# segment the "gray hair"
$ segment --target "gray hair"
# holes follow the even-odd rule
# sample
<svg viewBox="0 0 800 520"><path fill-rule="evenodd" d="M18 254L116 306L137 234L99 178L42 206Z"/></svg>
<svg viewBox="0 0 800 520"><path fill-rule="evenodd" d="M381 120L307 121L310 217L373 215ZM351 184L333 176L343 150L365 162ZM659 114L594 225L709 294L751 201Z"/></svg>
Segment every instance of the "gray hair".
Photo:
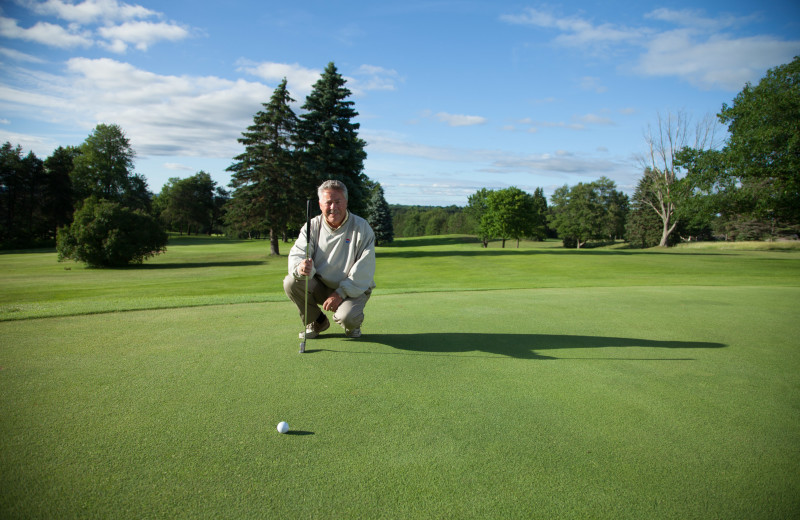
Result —
<svg viewBox="0 0 800 520"><path fill-rule="evenodd" d="M342 192L346 201L348 200L348 193L347 188L344 183L338 180L325 180L318 188L318 198L321 199L324 191L335 190Z"/></svg>

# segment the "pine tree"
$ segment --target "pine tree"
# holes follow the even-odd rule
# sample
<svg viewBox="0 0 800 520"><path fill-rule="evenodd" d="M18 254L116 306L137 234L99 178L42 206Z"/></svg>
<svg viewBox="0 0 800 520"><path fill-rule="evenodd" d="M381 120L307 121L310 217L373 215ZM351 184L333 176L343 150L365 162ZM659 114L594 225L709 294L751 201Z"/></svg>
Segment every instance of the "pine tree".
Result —
<svg viewBox="0 0 800 520"><path fill-rule="evenodd" d="M358 137L359 124L352 121L359 114L353 109L354 102L346 100L352 94L345 86L346 81L338 72L332 61L313 87L302 108L308 111L300 116L299 135L303 147L304 179L302 189L305 196L316 197L316 187L328 178L342 181L348 189L348 208L356 214L365 215L369 199L369 193L366 176L363 172L366 155L364 149L367 143Z"/></svg>
<svg viewBox="0 0 800 520"><path fill-rule="evenodd" d="M381 245L393 242L394 234L392 216L389 206L384 197L384 191L380 183L374 183L371 190L371 194L367 214L367 219L375 234L376 244Z"/></svg>
<svg viewBox="0 0 800 520"><path fill-rule="evenodd" d="M234 188L227 215L227 223L239 231L259 233L268 231L270 238L270 255L279 255L279 238L291 222L292 214L291 208L302 208L304 197L298 184L301 180L296 159L296 139L299 120L289 105L294 101L290 96L286 86L287 82L285 78L274 91L268 104L254 116L254 124L249 127L238 141L245 146L245 152L236 157L235 162L227 170L233 172L230 187Z"/></svg>
<svg viewBox="0 0 800 520"><path fill-rule="evenodd" d="M641 248L646 248L658 246L661 238L663 225L661 220L652 209L652 200L648 202L647 197L653 198L652 191L648 185L650 177L644 176L639 180L631 202L631 208L627 218L625 229L626 233L626 239L632 247Z"/></svg>

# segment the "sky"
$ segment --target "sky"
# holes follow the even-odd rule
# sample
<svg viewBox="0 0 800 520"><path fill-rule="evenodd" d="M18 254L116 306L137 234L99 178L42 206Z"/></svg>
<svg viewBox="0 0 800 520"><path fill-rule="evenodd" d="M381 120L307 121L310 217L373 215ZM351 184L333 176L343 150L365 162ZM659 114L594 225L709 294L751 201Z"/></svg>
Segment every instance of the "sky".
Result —
<svg viewBox="0 0 800 520"><path fill-rule="evenodd" d="M631 194L641 176L647 148L645 133L667 114L682 113L695 122L717 114L749 82L756 84L766 71L800 56L800 0L592 1L549 2L492 0L273 1L269 0L0 0L0 139L44 159L58 146L80 145L99 123L118 124L136 152L135 172L145 176L150 190L158 194L171 177L185 178L204 170L222 187L228 186L233 158L244 150L237 140L285 77L297 112L329 61L347 81L366 148L365 174L382 185L388 203L435 206L466 205L469 196L482 188L499 189L515 186L531 193L540 186L548 198L557 187L609 177L621 191Z"/></svg>

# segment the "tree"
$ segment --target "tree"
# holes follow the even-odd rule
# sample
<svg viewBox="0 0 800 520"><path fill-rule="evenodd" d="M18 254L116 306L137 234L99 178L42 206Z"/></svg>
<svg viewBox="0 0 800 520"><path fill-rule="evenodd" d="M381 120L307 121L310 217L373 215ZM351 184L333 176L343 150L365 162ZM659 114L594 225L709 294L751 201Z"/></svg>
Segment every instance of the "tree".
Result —
<svg viewBox="0 0 800 520"><path fill-rule="evenodd" d="M531 234L531 238L538 241L543 241L547 236L547 220L548 210L547 201L542 188L538 187L534 190L533 199L533 216Z"/></svg>
<svg viewBox="0 0 800 520"><path fill-rule="evenodd" d="M274 90L269 103L263 104L264 109L255 114L253 125L249 126L238 141L245 146L245 152L236 157L235 162L227 170L233 172L230 185L234 190L227 208L226 223L241 232L268 232L270 239L270 255L279 255L279 238L292 221L292 208L303 208L307 192L296 156L298 125L299 121L290 105L294 101L288 92L286 78Z"/></svg>
<svg viewBox="0 0 800 520"><path fill-rule="evenodd" d="M486 200L486 211L483 216L482 226L486 229L489 235L501 239L503 249L507 239L517 239L517 248L521 238L531 236L533 231L534 215L533 199L531 195L515 187L493 191L489 194Z"/></svg>
<svg viewBox="0 0 800 520"><path fill-rule="evenodd" d="M649 179L644 184L652 193L652 197L646 197L642 199L660 218L662 225L662 232L659 246L666 247L670 236L679 224L675 213L677 207L687 194L679 182L681 173L680 163L675 160L678 153L691 144L694 149L703 150L715 147L715 127L712 118L706 117L692 129L689 117L683 111L664 115L658 114L657 126L655 130L649 127L645 135L645 140L648 147L648 154L642 161L645 176Z"/></svg>
<svg viewBox="0 0 800 520"><path fill-rule="evenodd" d="M130 208L147 210L150 206L150 197L144 177L133 172L135 153L123 131L118 125L99 124L79 148L80 153L74 158L74 168L71 175L72 184L76 200L80 201L91 196L101 199L120 203Z"/></svg>
<svg viewBox="0 0 800 520"><path fill-rule="evenodd" d="M657 214L652 210L652 206L658 202L654 197L654 190L646 184L651 181L653 177L645 175L638 182L631 204L631 209L626 222L625 231L626 240L632 246L638 248L647 248L659 245L663 230L663 223ZM671 239L675 235L669 235Z"/></svg>
<svg viewBox="0 0 800 520"><path fill-rule="evenodd" d="M677 162L688 172L683 182L691 197L685 213L694 218L693 227L707 226L729 239L760 239L768 236L795 235L800 231L800 58L796 57L791 63L769 70L756 86L748 83L729 106L724 103L718 117L720 122L728 125L729 137L722 150L685 149L677 156Z"/></svg>
<svg viewBox="0 0 800 520"><path fill-rule="evenodd" d="M570 247L574 246L579 249L591 239L603 238L603 225L606 213L595 183L584 184L580 183L572 188L566 185L556 189L551 198L551 207L550 222L562 239L565 247Z"/></svg>
<svg viewBox="0 0 800 520"><path fill-rule="evenodd" d="M210 234L213 226L213 213L215 208L214 193L216 182L212 180L208 173L201 171L187 179L171 178L157 197L158 212L162 220L171 229L190 234L193 227L197 233L205 232Z"/></svg>
<svg viewBox="0 0 800 520"><path fill-rule="evenodd" d="M467 213L476 224L475 232L479 237L484 248L488 247L488 242L491 237L490 221L484 219L484 215L487 213L488 205L487 201L492 191L485 188L482 188L474 194L469 196L468 201L468 205L466 209Z"/></svg>
<svg viewBox="0 0 800 520"><path fill-rule="evenodd" d="M80 153L78 148L70 147L58 147L44 162L46 173L46 184L44 198L44 206L47 215L52 237L55 238L57 229L71 223L74 210L73 190L70 176L74 166L74 160Z"/></svg>
<svg viewBox="0 0 800 520"><path fill-rule="evenodd" d="M604 217L601 225L604 238L614 240L625 235L625 225L628 212L628 207L629 201L628 196L617 190L615 182L603 176L599 180L592 182L593 186L597 189L600 200L604 210Z"/></svg>
<svg viewBox="0 0 800 520"><path fill-rule="evenodd" d="M366 176L363 172L366 155L365 149L366 143L358 137L359 124L352 121L358 114L353 107L355 103L346 99L352 94L345 86L346 81L338 72L333 62L330 62L301 107L307 111L300 116L299 134L303 149L304 177L300 191L310 197L316 197L316 187L328 178L342 181L348 189L348 209L357 214L366 215L369 196Z"/></svg>
<svg viewBox="0 0 800 520"><path fill-rule="evenodd" d="M375 234L376 242L377 245L384 245L392 242L394 237L392 215L389 206L384 197L384 191L380 183L374 183L371 190L371 195L367 213L367 219Z"/></svg>
<svg viewBox="0 0 800 520"><path fill-rule="evenodd" d="M101 199L93 196L86 199L75 213L73 222L69 227L59 228L57 246L59 261L70 259L83 262L92 267L119 267L134 263L141 263L146 259L165 251L168 237L156 219L144 211L131 209L119 203Z"/></svg>
<svg viewBox="0 0 800 520"><path fill-rule="evenodd" d="M728 174L738 179L744 197L751 202L750 207L741 208L754 218L770 222L773 226L784 224L800 226L800 57L795 57L792 62L769 70L755 87L748 83L735 98L732 105L723 104L719 117L720 122L727 125L730 137L723 151Z"/></svg>

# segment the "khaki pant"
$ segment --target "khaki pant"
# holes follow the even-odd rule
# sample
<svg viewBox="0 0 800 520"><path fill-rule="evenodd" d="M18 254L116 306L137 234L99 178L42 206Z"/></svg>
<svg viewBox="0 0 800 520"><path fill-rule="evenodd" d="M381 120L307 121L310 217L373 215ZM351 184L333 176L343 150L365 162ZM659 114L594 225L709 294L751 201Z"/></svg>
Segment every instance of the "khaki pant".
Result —
<svg viewBox="0 0 800 520"><path fill-rule="evenodd" d="M304 316L305 308L305 279L297 280L291 275L287 275L283 283L285 293L294 304L298 307L299 313L305 324L315 321L323 311L319 306L333 293L334 289L328 287L315 277L308 280L308 316ZM371 294L371 288L357 298L346 298L341 304L333 316L334 320L348 331L360 328L364 320L364 308Z"/></svg>

